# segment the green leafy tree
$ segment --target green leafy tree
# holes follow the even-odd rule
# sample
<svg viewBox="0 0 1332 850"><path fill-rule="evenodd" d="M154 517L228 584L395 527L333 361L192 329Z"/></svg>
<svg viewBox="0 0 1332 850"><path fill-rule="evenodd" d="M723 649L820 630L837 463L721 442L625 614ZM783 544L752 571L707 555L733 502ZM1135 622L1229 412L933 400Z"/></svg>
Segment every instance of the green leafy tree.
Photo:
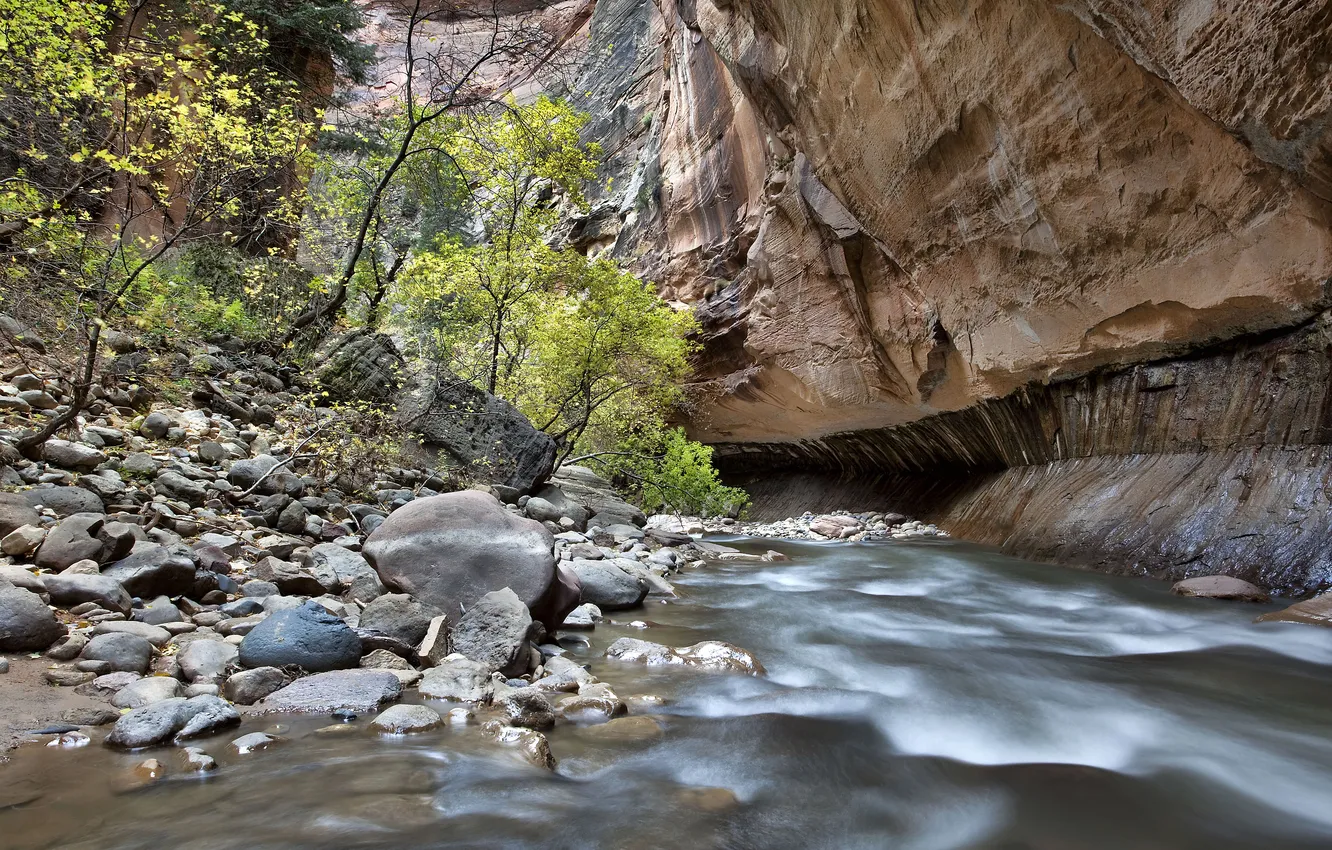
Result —
<svg viewBox="0 0 1332 850"><path fill-rule="evenodd" d="M197 240L223 237L235 227L291 229L297 224L300 199L282 178L304 168L313 127L302 121L298 86L263 63L268 47L255 21L205 1L150 8L120 0L103 4L0 0L0 21L5 21L0 52L0 147L6 159L0 178L0 259L7 300L43 315L61 338L74 397L69 409L20 441L20 449L31 451L81 413L95 379L102 331L113 317L135 312L151 290L154 265L166 255Z"/></svg>

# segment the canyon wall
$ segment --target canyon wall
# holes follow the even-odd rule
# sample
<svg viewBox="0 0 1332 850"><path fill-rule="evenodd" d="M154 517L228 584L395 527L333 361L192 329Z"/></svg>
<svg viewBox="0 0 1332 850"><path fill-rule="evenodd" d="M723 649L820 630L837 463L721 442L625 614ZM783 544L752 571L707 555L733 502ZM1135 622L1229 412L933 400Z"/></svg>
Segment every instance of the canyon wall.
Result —
<svg viewBox="0 0 1332 850"><path fill-rule="evenodd" d="M714 444L727 473L756 490L758 516L793 508L789 496L897 507L938 520L956 533L1027 556L1166 577L1228 571L1292 593L1332 584L1328 512L1327 310L1332 304L1332 1L975 0L599 0L588 29L589 71L576 88L611 153L598 205L571 233L589 251L609 251L656 278L667 296L697 310L704 332L688 425L694 436Z"/></svg>

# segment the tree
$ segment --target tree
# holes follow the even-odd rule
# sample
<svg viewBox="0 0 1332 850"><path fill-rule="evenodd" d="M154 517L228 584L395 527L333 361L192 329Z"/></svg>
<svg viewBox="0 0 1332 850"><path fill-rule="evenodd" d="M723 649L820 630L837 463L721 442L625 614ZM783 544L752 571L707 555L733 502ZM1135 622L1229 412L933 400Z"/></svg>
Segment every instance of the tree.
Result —
<svg viewBox="0 0 1332 850"><path fill-rule="evenodd" d="M40 301L68 342L73 400L68 409L19 441L20 450L31 451L74 420L85 406L96 377L101 335L109 320L134 309L159 259L193 241L224 236L237 227L253 231L295 228L300 200L282 178L303 168L313 127L300 120L300 89L264 63L268 47L256 23L237 12L199 1L162 9L140 2L66 3L49 0L0 0L0 142L6 158L0 191L0 247L7 299Z"/></svg>
<svg viewBox="0 0 1332 850"><path fill-rule="evenodd" d="M535 0L514 12L498 0L480 4L455 0L388 0L380 5L399 26L392 57L380 67L387 96L358 115L347 115L353 127L379 124L391 132L356 130L350 135L375 145L376 157L346 162L343 177L360 184L356 191L348 194L348 244L337 268L323 279L319 296L293 320L283 342L288 345L313 326L325 325L340 316L357 279L381 282L387 270L401 268L406 256L401 240L393 240L384 210L406 169L419 160L448 156L438 145L439 137L450 133L446 123L504 108L503 96L554 61L559 48L574 34L575 29L544 26L541 13L556 0ZM465 20L473 36L442 45L431 34L432 28Z"/></svg>

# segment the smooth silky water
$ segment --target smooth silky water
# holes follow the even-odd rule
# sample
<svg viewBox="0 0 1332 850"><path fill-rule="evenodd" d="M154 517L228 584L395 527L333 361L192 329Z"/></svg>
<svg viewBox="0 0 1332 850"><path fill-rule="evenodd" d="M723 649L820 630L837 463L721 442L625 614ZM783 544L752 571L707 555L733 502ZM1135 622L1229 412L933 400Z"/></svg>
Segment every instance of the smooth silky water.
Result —
<svg viewBox="0 0 1332 850"><path fill-rule="evenodd" d="M0 848L338 848L532 847L553 848L1004 848L1008 850L1153 850L1332 847L1332 629L1250 622L1275 607L1174 598L1165 584L1027 563L959 542L827 544L733 540L751 552L775 547L793 557L790 563L713 565L679 577L680 600L628 613L564 644L622 696L654 692L668 698L660 739L603 742L565 725L550 733L559 773L546 775L493 748L474 730L380 739L363 727L338 737L314 734L329 718L249 717L241 729L200 742L222 767L203 780L178 771L170 749L117 754L99 744L69 751L27 745L0 772L11 799L36 798L0 812ZM616 665L599 658L606 645L626 635L677 645L715 638L749 648L770 670L764 679ZM281 747L240 757L226 752L228 740L277 723L288 727ZM115 790L134 763L156 756L171 772L168 779L136 791Z"/></svg>

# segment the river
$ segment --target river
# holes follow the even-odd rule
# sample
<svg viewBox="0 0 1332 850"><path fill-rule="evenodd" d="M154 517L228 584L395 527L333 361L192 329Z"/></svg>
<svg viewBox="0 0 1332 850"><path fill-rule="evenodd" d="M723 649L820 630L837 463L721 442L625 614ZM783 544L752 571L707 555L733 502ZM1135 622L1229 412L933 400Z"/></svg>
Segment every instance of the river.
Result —
<svg viewBox="0 0 1332 850"><path fill-rule="evenodd" d="M565 644L623 697L644 692L665 696L660 737L612 742L566 726L550 733L560 770L552 775L518 763L470 731L447 730L409 738L378 738L359 728L341 735L315 733L329 718L261 717L202 744L222 765L206 780L179 773L141 790L119 792L117 779L150 755L172 768L171 751L119 754L95 743L79 750L23 746L0 771L0 782L36 799L0 813L0 845L7 849L188 847L192 850L291 848L854 848L1042 850L1200 850L1332 848L1332 630L1288 624L1253 625L1252 617L1276 607L1175 598L1166 585L1023 562L954 540L872 544L816 544L742 540L731 544L754 552L777 547L793 560L769 564L715 564L679 577L682 599L625 615ZM606 645L624 635L675 645L717 638L753 650L770 672L765 679L635 667L599 659ZM243 756L226 753L227 740L276 725L289 740L277 748Z"/></svg>

